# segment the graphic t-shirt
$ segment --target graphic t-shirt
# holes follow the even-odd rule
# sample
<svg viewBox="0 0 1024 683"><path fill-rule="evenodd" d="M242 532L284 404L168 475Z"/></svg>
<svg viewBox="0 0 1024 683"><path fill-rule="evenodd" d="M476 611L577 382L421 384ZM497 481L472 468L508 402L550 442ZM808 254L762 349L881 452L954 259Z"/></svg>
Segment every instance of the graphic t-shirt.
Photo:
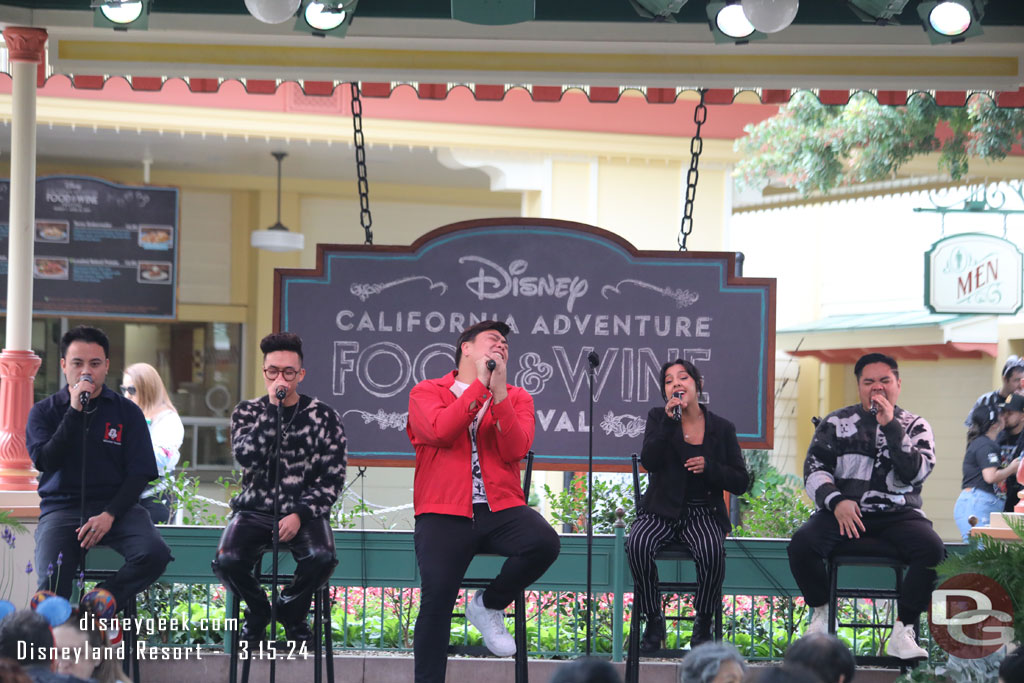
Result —
<svg viewBox="0 0 1024 683"><path fill-rule="evenodd" d="M487 497L482 478L477 446L477 433L480 422L490 402L489 397L477 413L469 428L472 448L471 463L471 468L473 492L473 503L487 503ZM458 398L470 385L456 379L451 387L452 393Z"/></svg>
<svg viewBox="0 0 1024 683"><path fill-rule="evenodd" d="M982 473L984 469L991 467L998 468L1000 464L1000 449L997 443L986 436L979 436L968 444L962 467L963 478L962 483L962 488L973 487L977 489L991 493L998 493L990 483L985 482Z"/></svg>

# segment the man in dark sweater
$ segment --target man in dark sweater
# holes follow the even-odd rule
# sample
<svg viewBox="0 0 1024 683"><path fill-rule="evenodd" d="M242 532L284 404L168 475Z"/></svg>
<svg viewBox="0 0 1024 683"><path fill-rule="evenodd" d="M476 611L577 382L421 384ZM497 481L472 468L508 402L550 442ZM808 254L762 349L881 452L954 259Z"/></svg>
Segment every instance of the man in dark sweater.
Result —
<svg viewBox="0 0 1024 683"><path fill-rule="evenodd" d="M240 403L231 416L231 443L234 457L243 468L242 490L231 500L233 517L224 531L213 564L214 573L237 595L246 601L246 617L239 638L251 648L262 640L271 616L271 606L253 571L260 553L271 547L274 523L273 467L279 405L281 409L281 455L278 528L280 542L290 549L297 564L292 582L279 594L277 615L289 641L302 644L312 639L307 619L313 593L326 582L337 562L329 514L344 485L346 462L346 442L340 415L327 404L297 392L298 385L304 378L302 343L297 335L285 332L268 335L261 342L266 396Z"/></svg>
<svg viewBox="0 0 1024 683"><path fill-rule="evenodd" d="M1003 385L997 389L979 396L965 420L965 426L970 427L974 410L981 406L993 408L999 408L1013 393L1024 389L1024 360L1014 354L1007 358L1001 373Z"/></svg>
<svg viewBox="0 0 1024 683"><path fill-rule="evenodd" d="M36 534L35 562L39 588L52 590L62 597L70 598L82 552L100 543L111 547L125 558L125 565L110 579L99 585L112 593L119 608L127 604L128 598L157 580L171 559L169 548L157 532L147 511L137 503L147 484L158 477L148 426L139 407L103 384L109 368L109 340L98 328L80 326L68 331L61 340L61 364L68 386L33 406L26 427L26 445L35 468L40 471L40 516Z"/></svg>
<svg viewBox="0 0 1024 683"><path fill-rule="evenodd" d="M828 631L827 614L828 581L824 561L835 547L846 540L873 537L885 543L909 565L898 604L897 618L887 645L887 654L906 660L928 656L917 644L914 628L928 604L936 577L935 566L945 557L944 545L921 510L921 485L935 466L934 441L929 422L896 405L901 386L896 360L880 353L862 355L855 366L860 402L833 412L818 424L804 463L805 490L818 509L793 536L788 549L791 570L808 606L814 610L805 633Z"/></svg>

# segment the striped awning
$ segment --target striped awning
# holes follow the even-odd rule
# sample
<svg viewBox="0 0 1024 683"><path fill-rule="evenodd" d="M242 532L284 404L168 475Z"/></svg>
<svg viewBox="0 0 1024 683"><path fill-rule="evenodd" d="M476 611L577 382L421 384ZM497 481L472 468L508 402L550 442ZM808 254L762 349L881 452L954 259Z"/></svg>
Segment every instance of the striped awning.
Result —
<svg viewBox="0 0 1024 683"><path fill-rule="evenodd" d="M388 98L399 88L412 88L422 100L444 100L456 89L467 89L477 101L501 101L512 90L524 90L537 102L559 102L567 92L580 91L593 103L614 103L625 97L641 95L650 104L673 104L680 98L697 97L698 86L669 88L664 87L561 85L443 83L393 82L365 82L361 83L363 96L370 98ZM1024 108L1024 87L1014 91L1001 92L991 91L875 90L811 90L824 105L844 105L856 92L867 92L881 104L895 106L905 105L909 97L920 92L932 97L939 106L962 107L975 95L991 98L1001 108ZM274 94L284 81L264 79L170 78L148 76L130 76L125 78L135 91L160 91L168 80L183 81L192 92L217 92L226 79L241 83L249 94ZM762 104L779 105L787 103L797 90L749 88L717 88L707 90L705 102L710 105L728 105L740 99L749 103L754 99ZM341 81L306 80L297 82L306 96L333 96L336 88L348 85ZM108 78L102 75L73 74L70 78L74 88L86 90L102 90Z"/></svg>

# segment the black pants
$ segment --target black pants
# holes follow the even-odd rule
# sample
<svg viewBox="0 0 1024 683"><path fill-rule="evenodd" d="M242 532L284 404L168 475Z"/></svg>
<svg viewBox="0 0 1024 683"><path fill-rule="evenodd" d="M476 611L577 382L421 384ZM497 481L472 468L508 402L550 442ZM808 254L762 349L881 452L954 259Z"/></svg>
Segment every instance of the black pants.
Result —
<svg viewBox="0 0 1024 683"><path fill-rule="evenodd" d="M242 511L235 514L223 532L215 558L212 564L214 572L235 595L246 602L246 617L257 628L270 622L271 607L263 588L254 573L262 554L272 548L273 516L269 513ZM306 622L313 593L325 584L337 563L334 540L328 520L322 516L302 524L295 537L279 547L289 549L297 564L292 582L279 593L278 608L278 620L287 627Z"/></svg>
<svg viewBox="0 0 1024 683"><path fill-rule="evenodd" d="M452 612L465 571L476 553L493 553L508 557L499 574L484 591L482 601L488 609L504 609L527 587L541 577L558 556L560 543L557 533L540 514L526 506L519 506L492 513L486 504L475 504L473 519L451 515L427 513L416 516L414 540L421 581L421 603L414 634L415 683L444 683Z"/></svg>
<svg viewBox="0 0 1024 683"><path fill-rule="evenodd" d="M110 547L125 558L125 563L113 577L97 586L110 591L117 603L119 609L123 609L130 597L145 589L159 578L172 558L169 548L155 528L147 511L136 503L115 519L110 529L101 541L101 545ZM77 507L50 511L41 516L35 534L36 543L35 562L39 589L48 589L70 600L74 583L78 578L81 547L75 530L80 526L80 511ZM103 504L87 505L86 519L103 511Z"/></svg>
<svg viewBox="0 0 1024 683"><path fill-rule="evenodd" d="M921 613L927 609L937 576L935 566L945 558L945 549L942 541L932 528L932 523L916 510L906 510L889 513L864 513L862 519L866 530L860 535L877 537L889 543L897 554L908 566L903 585L903 592L898 601L898 619L905 624L916 626ZM824 560L838 544L849 539L840 535L838 524L833 512L818 509L793 536L788 548L791 571L808 605L814 607L825 605L828 600L828 580Z"/></svg>
<svg viewBox="0 0 1024 683"><path fill-rule="evenodd" d="M154 524L166 524L170 519L171 514L167 499L162 496L162 494L158 493L153 496L141 498L139 503L149 514Z"/></svg>
<svg viewBox="0 0 1024 683"><path fill-rule="evenodd" d="M681 520L671 520L642 510L633 523L625 547L635 586L635 604L648 619L662 617L658 581L658 572L655 560L656 553L669 542L680 542L687 546L694 557L698 587L694 599L694 607L699 614L712 614L721 609L721 591L725 573L724 533L715 520L712 508L705 506L687 506Z"/></svg>

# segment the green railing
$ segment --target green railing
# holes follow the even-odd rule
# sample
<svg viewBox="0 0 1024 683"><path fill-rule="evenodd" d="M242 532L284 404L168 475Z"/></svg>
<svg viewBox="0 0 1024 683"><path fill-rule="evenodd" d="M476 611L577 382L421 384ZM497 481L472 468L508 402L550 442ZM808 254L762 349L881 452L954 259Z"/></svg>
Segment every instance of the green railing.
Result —
<svg viewBox="0 0 1024 683"><path fill-rule="evenodd" d="M411 531L334 531L339 563L331 578L334 602L332 618L336 648L409 651L418 597L419 578ZM730 539L726 541L727 560L723 606L725 636L752 660L780 658L794 633L799 634L805 610L789 568L786 539ZM143 636L169 645L192 644L229 647L232 629L222 620L231 615L232 597L212 574L211 565L222 530L216 527L159 526L174 555L161 581L141 598L140 613L178 621L159 633L146 632ZM560 557L528 593L528 639L532 656L571 657L584 649L583 637L586 612L586 536L562 535ZM615 662L622 660L632 598L632 580L625 558L623 528L612 535L596 535L593 540L592 590L595 596L592 629L594 651L610 653ZM862 587L891 587L892 570L853 566L841 572L840 583ZM847 614L853 609L863 623L892 624L891 606L860 600L846 603ZM879 641L872 629L847 629L844 634L856 653L867 654L878 649ZM692 581L693 564L671 562L659 565L663 580ZM475 558L466 575L495 576L504 558L483 556ZM117 567L121 560L110 550L100 549L89 554L90 568ZM453 621L452 638L467 643L479 643L479 635L458 619ZM669 646L688 643L688 630L678 620L669 632ZM667 600L666 615L688 614L689 596ZM282 556L280 571L287 574L295 567L287 552ZM962 544L951 544L947 550L957 553Z"/></svg>

